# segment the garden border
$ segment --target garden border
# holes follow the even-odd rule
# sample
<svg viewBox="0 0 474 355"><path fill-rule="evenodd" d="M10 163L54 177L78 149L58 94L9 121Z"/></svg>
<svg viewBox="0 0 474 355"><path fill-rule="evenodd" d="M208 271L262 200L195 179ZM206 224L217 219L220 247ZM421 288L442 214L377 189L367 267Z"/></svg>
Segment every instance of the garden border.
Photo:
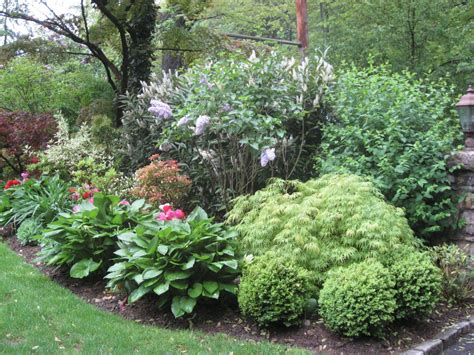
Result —
<svg viewBox="0 0 474 355"><path fill-rule="evenodd" d="M448 328L439 334L434 338L414 346L413 348L406 351L401 354L403 355L435 355L442 354L444 350L453 345L461 336L469 333L469 332L474 330L474 315L470 315L469 321L463 321L456 324Z"/></svg>

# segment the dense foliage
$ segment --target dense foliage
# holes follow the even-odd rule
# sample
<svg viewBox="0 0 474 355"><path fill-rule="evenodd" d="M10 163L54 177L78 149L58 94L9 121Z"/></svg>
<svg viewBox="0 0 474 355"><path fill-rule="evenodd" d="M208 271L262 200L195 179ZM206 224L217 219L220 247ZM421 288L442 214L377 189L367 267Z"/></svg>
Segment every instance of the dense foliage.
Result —
<svg viewBox="0 0 474 355"><path fill-rule="evenodd" d="M196 188L195 192L201 202L216 196L220 201L211 200L207 203L222 204L227 207L230 199L244 193L254 192L271 176L289 177L304 176L309 172L308 167L309 147L317 142L320 121L319 112L321 99L332 76L332 67L321 57L312 55L301 61L272 52L258 57L254 52L248 59L240 54L194 66L181 75L166 75L160 80L145 84L139 97L126 99L127 109L124 118L124 136L126 144L126 154L131 165L141 164L141 159L153 149L150 143L158 143L163 155L166 153L185 165Z"/></svg>
<svg viewBox="0 0 474 355"><path fill-rule="evenodd" d="M54 136L56 132L57 126L56 122L52 116L48 114L33 114L26 112L4 112L0 111L0 173L3 166L7 166L17 175L23 172L28 160L27 152L32 154L46 148L47 144Z"/></svg>
<svg viewBox="0 0 474 355"><path fill-rule="evenodd" d="M170 203L174 206L180 206L189 189L191 182L187 176L180 174L180 169L176 161L170 160L163 161L159 159L159 155L155 155L150 158L151 163L137 171L135 175L135 185L129 193L138 198L143 198L149 203L157 207L161 204Z"/></svg>
<svg viewBox="0 0 474 355"><path fill-rule="evenodd" d="M35 219L42 224L45 225L54 220L60 212L66 211L72 206L72 202L69 198L69 192L64 182L56 176L49 177L45 176L37 180L25 178L21 183L13 186L6 190L2 199L5 206L4 211L0 213L0 225L6 225L10 223L20 226L24 220L31 218Z"/></svg>
<svg viewBox="0 0 474 355"><path fill-rule="evenodd" d="M49 224L44 232L41 240L42 248L40 254L40 260L45 261L47 265L69 266L71 278L84 278L95 272L102 273L110 266L114 252L117 248L116 244L117 236L127 230L131 229L142 219L150 217L146 214L142 214L140 210L144 207L144 200L136 201L130 205L120 203L120 198L115 196L96 193L91 201L84 201L79 205L75 207L73 213L67 213L63 212L58 215L57 220Z"/></svg>
<svg viewBox="0 0 474 355"><path fill-rule="evenodd" d="M385 326L394 320L397 307L394 288L395 284L390 272L378 262L366 261L361 263L354 264L344 268L339 268L331 272L322 289L319 296L320 313L324 321L331 329L350 337L355 337L367 335L382 335Z"/></svg>
<svg viewBox="0 0 474 355"><path fill-rule="evenodd" d="M252 318L261 326L266 326L280 324L287 326L298 325L301 321L302 316L304 312L306 304L311 295L311 291L310 283L307 271L297 266L289 260L279 257L278 254L268 253L258 257L245 267L243 274L240 281L238 296L239 307L244 315Z"/></svg>
<svg viewBox="0 0 474 355"><path fill-rule="evenodd" d="M372 68L364 69L351 68L341 73L337 85L328 98L334 109L334 122L325 126L321 155L317 157L317 171L322 173L335 172L348 172L370 177L374 183L391 203L404 209L411 226L419 236L429 237L449 232L456 224L456 202L453 197L446 158L453 150L461 135L458 120L454 110L453 89L442 82L432 83L416 79L410 73L393 74L386 67Z"/></svg>
<svg viewBox="0 0 474 355"><path fill-rule="evenodd" d="M428 315L434 310L440 299L441 285L441 275L440 271L433 263L429 255L425 253L415 252L401 253L388 267L395 283L397 310L395 317L398 319L410 319L423 317Z"/></svg>
<svg viewBox="0 0 474 355"><path fill-rule="evenodd" d="M474 295L474 273L472 269L472 257L464 250L455 245L446 244L439 246L437 246L432 249L433 259L440 269L442 273L442 294L445 300L451 303L456 303L460 304L470 298Z"/></svg>
<svg viewBox="0 0 474 355"><path fill-rule="evenodd" d="M41 232L43 227L41 223L36 219L32 218L28 218L23 221L17 230L16 234L18 239L22 245L26 245L31 243L34 241L34 237L42 233Z"/></svg>
<svg viewBox="0 0 474 355"><path fill-rule="evenodd" d="M163 307L171 302L171 310L176 318L192 312L198 301L203 298L218 299L223 291L234 293L236 286L232 282L239 274L239 260L235 252L236 246L236 235L235 231L224 229L222 224L214 223L199 206L185 220L175 219L171 221L151 222L139 224L134 230L118 235L118 244L119 248L115 253L117 257L106 278L110 279L108 286L113 287L120 286L131 292L128 299L131 304L150 292L158 296L158 306Z"/></svg>
<svg viewBox="0 0 474 355"><path fill-rule="evenodd" d="M319 286L323 280L326 272L333 267L363 260L367 258L382 258L387 253L404 246L413 246L416 241L401 210L393 207L386 203L381 195L373 185L359 177L351 175L327 175L319 179L306 182L275 180L264 189L252 195L237 198L233 209L228 213L227 222L234 225L241 234L241 247L244 253L260 255L272 249L280 255L295 259L297 264L309 270Z"/></svg>

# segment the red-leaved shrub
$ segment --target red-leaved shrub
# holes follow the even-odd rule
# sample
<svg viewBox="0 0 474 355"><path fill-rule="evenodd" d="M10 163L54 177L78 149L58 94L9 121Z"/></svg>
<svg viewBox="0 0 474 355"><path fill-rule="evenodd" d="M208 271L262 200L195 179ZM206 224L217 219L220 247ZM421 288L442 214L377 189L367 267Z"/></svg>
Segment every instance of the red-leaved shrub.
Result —
<svg viewBox="0 0 474 355"><path fill-rule="evenodd" d="M57 129L57 124L53 116L49 114L34 114L26 112L0 112L0 157L6 165L7 165L17 173L22 173L24 166L24 158L25 148L28 146L31 152L37 151L45 149L48 143L54 136Z"/></svg>
<svg viewBox="0 0 474 355"><path fill-rule="evenodd" d="M131 194L138 198L143 198L149 203L157 207L161 204L165 203L169 203L174 206L178 206L187 193L191 184L191 181L188 176L180 174L180 169L176 161L172 160L159 160L159 155L154 155L149 158L152 163L136 171L136 178L137 182L135 187L131 190Z"/></svg>

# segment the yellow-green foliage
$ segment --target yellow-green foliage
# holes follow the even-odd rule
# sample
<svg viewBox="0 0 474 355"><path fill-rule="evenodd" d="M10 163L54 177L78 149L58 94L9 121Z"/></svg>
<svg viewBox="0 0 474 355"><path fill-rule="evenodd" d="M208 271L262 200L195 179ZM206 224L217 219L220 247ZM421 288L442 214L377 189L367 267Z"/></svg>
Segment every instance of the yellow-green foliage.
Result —
<svg viewBox="0 0 474 355"><path fill-rule="evenodd" d="M244 253L260 255L269 250L274 250L283 255L294 258L298 265L312 271L318 286L323 281L325 272L334 267L364 260L369 257L379 258L401 246L415 246L417 242L409 226L402 210L394 207L385 202L379 191L370 183L357 176L351 175L326 175L318 179L306 182L274 180L264 189L251 196L243 196L236 199L234 207L227 216L227 223L235 225L237 230L241 233L241 243Z"/></svg>

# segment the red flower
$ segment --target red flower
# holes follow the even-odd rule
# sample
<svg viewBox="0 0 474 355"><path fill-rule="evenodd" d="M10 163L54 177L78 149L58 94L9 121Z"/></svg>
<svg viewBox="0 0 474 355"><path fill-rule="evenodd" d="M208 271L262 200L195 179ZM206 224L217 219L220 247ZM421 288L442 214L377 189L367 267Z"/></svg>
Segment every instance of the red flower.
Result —
<svg viewBox="0 0 474 355"><path fill-rule="evenodd" d="M8 180L4 188L4 190L6 190L10 188L15 185L20 185L21 183L20 181L15 179L16 180Z"/></svg>
<svg viewBox="0 0 474 355"><path fill-rule="evenodd" d="M87 199L91 197L92 197L93 194L89 191L87 191L82 194L83 199Z"/></svg>
<svg viewBox="0 0 474 355"><path fill-rule="evenodd" d="M30 163L32 164L36 164L40 162L40 159L38 157L34 156L30 158Z"/></svg>

